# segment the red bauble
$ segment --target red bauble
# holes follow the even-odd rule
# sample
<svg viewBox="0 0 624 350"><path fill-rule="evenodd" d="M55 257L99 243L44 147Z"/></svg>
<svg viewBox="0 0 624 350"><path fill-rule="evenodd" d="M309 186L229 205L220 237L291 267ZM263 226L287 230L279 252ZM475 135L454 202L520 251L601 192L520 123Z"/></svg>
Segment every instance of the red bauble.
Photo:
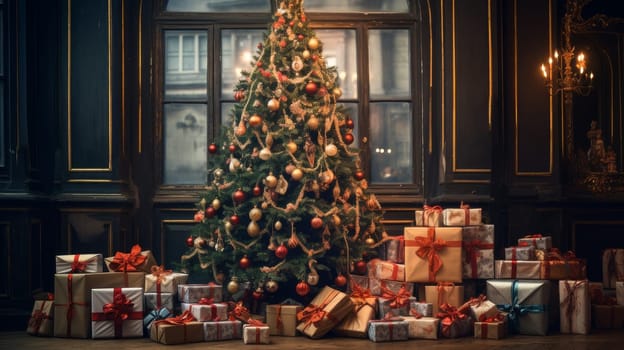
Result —
<svg viewBox="0 0 624 350"><path fill-rule="evenodd" d="M263 120L263 119L260 115L256 114L253 114L249 119L249 125L253 127L257 127L261 125Z"/></svg>
<svg viewBox="0 0 624 350"><path fill-rule="evenodd" d="M354 122L353 120L349 118L350 119L346 119L345 124L346 127L350 129L353 129L354 127Z"/></svg>
<svg viewBox="0 0 624 350"><path fill-rule="evenodd" d="M280 48L285 48L287 46L287 42L285 40L281 40L279 44Z"/></svg>
<svg viewBox="0 0 624 350"><path fill-rule="evenodd" d="M252 297L256 300L258 300L262 299L263 295L263 291L262 288L258 288L252 293Z"/></svg>
<svg viewBox="0 0 624 350"><path fill-rule="evenodd" d="M230 153L234 153L237 150L236 145L232 144L230 144L228 148L228 149Z"/></svg>
<svg viewBox="0 0 624 350"><path fill-rule="evenodd" d="M310 220L310 226L314 229L319 229L323 227L323 222L321 218L319 217L315 217Z"/></svg>
<svg viewBox="0 0 624 350"><path fill-rule="evenodd" d="M343 136L343 138L344 142L348 145L352 144L354 142L354 138L353 134L349 133L348 133Z"/></svg>
<svg viewBox="0 0 624 350"><path fill-rule="evenodd" d="M250 265L250 261L245 254L239 261L239 267L241 267L243 269L247 269Z"/></svg>
<svg viewBox="0 0 624 350"><path fill-rule="evenodd" d="M232 196L233 200L238 203L243 202L245 199L245 193L240 189L239 189L235 191Z"/></svg>
<svg viewBox="0 0 624 350"><path fill-rule="evenodd" d="M192 236L188 236L190 237L187 237L186 241L186 245L189 247L193 247L194 245L194 237Z"/></svg>
<svg viewBox="0 0 624 350"><path fill-rule="evenodd" d="M238 215L234 214L233 216L232 214L229 220L232 225L238 225L240 223L240 219Z"/></svg>
<svg viewBox="0 0 624 350"><path fill-rule="evenodd" d="M318 95L321 97L322 97L326 96L328 92L326 88L325 87L321 87L318 91Z"/></svg>
<svg viewBox="0 0 624 350"><path fill-rule="evenodd" d="M257 67L262 67L263 64L261 60L258 60L256 63Z"/></svg>
<svg viewBox="0 0 624 350"><path fill-rule="evenodd" d="M310 95L314 95L318 91L318 87L317 84L311 81L305 85L305 92Z"/></svg>
<svg viewBox="0 0 624 350"><path fill-rule="evenodd" d="M278 258L283 259L287 256L288 252L288 251L287 247L283 244L276 248L275 253L275 254Z"/></svg>
<svg viewBox="0 0 624 350"><path fill-rule="evenodd" d="M335 282L334 280L336 286L341 287L345 286L347 284L347 280L345 276L341 274L340 274L335 278Z"/></svg>
<svg viewBox="0 0 624 350"><path fill-rule="evenodd" d="M302 281L300 281L296 286L296 293L300 296L305 296L310 292L310 288L308 284L306 282Z"/></svg>
<svg viewBox="0 0 624 350"><path fill-rule="evenodd" d="M361 260L360 260L356 262L354 266L354 272L361 275L365 274L367 270L367 265L365 261Z"/></svg>
<svg viewBox="0 0 624 350"><path fill-rule="evenodd" d="M218 151L218 148L216 144L213 143L209 145L208 148L209 153L214 154Z"/></svg>
<svg viewBox="0 0 624 350"><path fill-rule="evenodd" d="M359 181L363 180L365 177L365 173L361 170L356 170L354 174L354 178Z"/></svg>
<svg viewBox="0 0 624 350"><path fill-rule="evenodd" d="M301 41L303 41L305 37L304 36L303 34L299 34L298 36L298 40Z"/></svg>
<svg viewBox="0 0 624 350"><path fill-rule="evenodd" d="M205 211L206 217L209 217L207 218L213 217L216 213L216 209L213 207L207 207Z"/></svg>
<svg viewBox="0 0 624 350"><path fill-rule="evenodd" d="M240 101L244 99L245 95L245 94L244 90L239 90L235 92L234 97L236 101Z"/></svg>
<svg viewBox="0 0 624 350"><path fill-rule="evenodd" d="M262 188L259 186L255 186L253 189L253 195L256 196L260 196L262 193Z"/></svg>

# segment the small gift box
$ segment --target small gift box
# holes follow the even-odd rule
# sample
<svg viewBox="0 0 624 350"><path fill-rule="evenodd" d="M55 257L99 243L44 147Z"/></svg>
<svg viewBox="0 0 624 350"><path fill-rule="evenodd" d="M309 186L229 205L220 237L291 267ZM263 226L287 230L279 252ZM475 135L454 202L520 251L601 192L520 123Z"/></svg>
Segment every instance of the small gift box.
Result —
<svg viewBox="0 0 624 350"><path fill-rule="evenodd" d="M423 317L432 317L433 315L433 304L428 302L421 302L416 300L412 300L410 303L410 307L409 314L410 316Z"/></svg>
<svg viewBox="0 0 624 350"><path fill-rule="evenodd" d="M509 247L505 248L505 260L512 260L527 261L536 260L535 250L535 246L519 246L517 247Z"/></svg>
<svg viewBox="0 0 624 350"><path fill-rule="evenodd" d="M496 278L501 279L505 278L510 279L541 279L542 274L541 273L542 261L530 261L508 260L495 260L495 274Z"/></svg>
<svg viewBox="0 0 624 350"><path fill-rule="evenodd" d="M604 249L602 256L602 264L603 284L604 288L612 289L615 288L615 281L624 281L624 249Z"/></svg>
<svg viewBox="0 0 624 350"><path fill-rule="evenodd" d="M243 340L244 344L270 344L270 331L269 326L265 325L247 324L243 326Z"/></svg>
<svg viewBox="0 0 624 350"><path fill-rule="evenodd" d="M527 280L523 281L515 280L487 280L487 298L491 301L496 304L498 309L508 313L508 318L511 324L511 329L518 334L529 335L547 335L549 323L548 304L550 296L550 281L538 280Z"/></svg>
<svg viewBox="0 0 624 350"><path fill-rule="evenodd" d="M624 281L617 281L616 284L616 300L618 305L624 305Z"/></svg>
<svg viewBox="0 0 624 350"><path fill-rule="evenodd" d="M204 324L201 322L196 322L191 314L186 312L179 316L168 318L154 322L150 331L150 338L154 341L158 343L170 345L189 343L200 342L204 341Z"/></svg>
<svg viewBox="0 0 624 350"><path fill-rule="evenodd" d="M92 290L91 308L92 338L120 338L143 337L143 288L97 288Z"/></svg>
<svg viewBox="0 0 624 350"><path fill-rule="evenodd" d="M478 225L482 224L482 208L470 208L469 206L462 203L459 208L447 208L442 211L442 215L443 225L448 227Z"/></svg>
<svg viewBox="0 0 624 350"><path fill-rule="evenodd" d="M425 205L422 210L415 210L415 222L416 226L442 226L442 214L443 208L440 206L429 206Z"/></svg>
<svg viewBox="0 0 624 350"><path fill-rule="evenodd" d="M440 336L446 338L455 338L467 336L472 332L474 320L470 316L465 314L462 310L448 304L442 304L438 313L437 316L440 320L439 331Z"/></svg>
<svg viewBox="0 0 624 350"><path fill-rule="evenodd" d="M455 307L460 307L463 303L464 287L460 285L455 285L452 283L439 283L438 285L430 286L425 286L425 299L427 302L432 304L433 310L433 316L438 314L440 305L444 304L448 304Z"/></svg>
<svg viewBox="0 0 624 350"><path fill-rule="evenodd" d="M370 288L369 281L369 277L367 276L362 276L351 274L349 280L348 290L349 292L354 290L353 285L357 285L358 287L368 289Z"/></svg>
<svg viewBox="0 0 624 350"><path fill-rule="evenodd" d="M353 311L350 313L334 328L333 333L337 335L349 337L366 338L368 329L368 322L375 318L377 309L377 299L370 294L359 297L353 297L352 293L351 299L353 303Z"/></svg>
<svg viewBox="0 0 624 350"><path fill-rule="evenodd" d="M408 339L438 339L439 319L434 317L403 316L402 319L408 323Z"/></svg>
<svg viewBox="0 0 624 350"><path fill-rule="evenodd" d="M544 260L541 265L541 272L540 277L541 279L560 280L581 280L587 278L586 263L584 259L572 258L562 258L564 259Z"/></svg>
<svg viewBox="0 0 624 350"><path fill-rule="evenodd" d="M103 258L102 254L75 254L71 255L56 255L56 273L90 273L103 272Z"/></svg>
<svg viewBox="0 0 624 350"><path fill-rule="evenodd" d="M142 251L140 245L136 244L131 249L129 253L118 252L112 257L105 258L105 263L109 272L136 272L138 271L146 273L151 273L152 266L157 265L156 261L151 251L149 250Z"/></svg>
<svg viewBox="0 0 624 350"><path fill-rule="evenodd" d="M518 239L518 246L532 246L537 249L548 250L552 248L552 238L549 236L543 236L540 234L530 234Z"/></svg>
<svg viewBox="0 0 624 350"><path fill-rule="evenodd" d="M198 303L181 303L181 311L183 312L188 310L198 322L215 321L224 320L228 319L228 305L224 303L213 303L212 300L203 298L204 299L200 299Z"/></svg>
<svg viewBox="0 0 624 350"><path fill-rule="evenodd" d="M209 321L203 323L204 327L204 341L214 341L236 339L240 339L242 336L242 329L243 325L241 321L237 320L224 320L222 321Z"/></svg>
<svg viewBox="0 0 624 350"><path fill-rule="evenodd" d="M385 320L369 320L368 337L371 341L376 342L399 341L408 339L408 323L399 318L394 319L390 318Z"/></svg>
<svg viewBox="0 0 624 350"><path fill-rule="evenodd" d="M47 336L53 336L53 316L54 308L53 310L54 300L35 300L33 308L28 324L27 329L27 333L32 335Z"/></svg>
<svg viewBox="0 0 624 350"><path fill-rule="evenodd" d="M151 273L145 275L145 292L168 293L176 294L178 291L178 285L187 283L188 274L172 272L172 270L165 270L163 266L154 265L151 269Z"/></svg>
<svg viewBox="0 0 624 350"><path fill-rule="evenodd" d="M559 285L560 324L560 333L588 334L590 329L590 321L591 313L589 291L588 281L584 280L560 280Z"/></svg>
<svg viewBox="0 0 624 350"><path fill-rule="evenodd" d="M350 296L338 290L326 286L316 295L309 305L297 314L297 318L299 323L296 329L311 338L319 338L326 334L353 310L353 305Z"/></svg>
<svg viewBox="0 0 624 350"><path fill-rule="evenodd" d="M410 303L417 300L415 297L406 297L408 298L396 297L390 298L378 297L378 310L377 317L382 318L386 315L390 314L393 316L406 316L410 314Z"/></svg>
<svg viewBox="0 0 624 350"><path fill-rule="evenodd" d="M467 226L462 228L462 242L463 278L476 279L489 279L494 277L494 225L477 225L475 226Z"/></svg>
<svg viewBox="0 0 624 350"><path fill-rule="evenodd" d="M147 334L150 334L151 327L155 321L162 320L173 316L172 312L166 308L159 309L153 309L147 313L143 319L144 330L147 330Z"/></svg>
<svg viewBox="0 0 624 350"><path fill-rule="evenodd" d="M485 295L480 296L480 297L469 300L470 310L470 314L475 321L480 321L491 318L499 314L499 311L496 305L492 302L486 299Z"/></svg>
<svg viewBox="0 0 624 350"><path fill-rule="evenodd" d="M144 292L145 308L146 311L153 310L158 310L164 308L169 309L167 310L174 311L174 294L170 293L160 293L146 292L145 294Z"/></svg>
<svg viewBox="0 0 624 350"><path fill-rule="evenodd" d="M201 298L211 299L215 302L221 302L223 293L223 286L212 283L206 284L178 284L178 298L180 302L187 303L197 303Z"/></svg>
<svg viewBox="0 0 624 350"><path fill-rule="evenodd" d="M404 263L404 236L393 236L390 240L385 243L386 260L393 263L402 264Z"/></svg>
<svg viewBox="0 0 624 350"><path fill-rule="evenodd" d="M406 290L411 295L413 295L414 288L414 284L410 282L384 280L382 280L375 278L369 278L369 287L372 294L378 296L382 294L382 289L385 288L389 289L395 293L399 292L402 288Z"/></svg>
<svg viewBox="0 0 624 350"><path fill-rule="evenodd" d="M460 227L404 227L405 247L405 281L412 282L433 282L437 281L462 282L462 231Z"/></svg>
<svg viewBox="0 0 624 350"><path fill-rule="evenodd" d="M405 264L399 264L386 261L381 261L376 264L376 269L375 278L383 280L401 281L405 281Z"/></svg>
<svg viewBox="0 0 624 350"><path fill-rule="evenodd" d="M301 311L304 307L297 305L289 305L276 304L272 305L267 305L266 310L266 322L270 329L270 335L287 336L296 336L297 332L296 328L297 324L297 313Z"/></svg>
<svg viewBox="0 0 624 350"><path fill-rule="evenodd" d="M500 313L495 316L485 319L482 321L478 321L474 323L474 338L481 339L502 339L506 337L508 328L507 319L503 313Z"/></svg>

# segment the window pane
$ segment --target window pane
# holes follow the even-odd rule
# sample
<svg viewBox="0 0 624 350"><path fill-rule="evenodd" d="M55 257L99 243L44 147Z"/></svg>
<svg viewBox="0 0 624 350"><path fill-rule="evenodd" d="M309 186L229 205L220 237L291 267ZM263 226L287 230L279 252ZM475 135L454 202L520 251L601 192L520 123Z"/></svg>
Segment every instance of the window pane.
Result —
<svg viewBox="0 0 624 350"><path fill-rule="evenodd" d="M370 96L372 99L379 98L410 98L411 75L410 62L410 43L408 30L398 29L393 30L371 30L369 33L369 74Z"/></svg>
<svg viewBox="0 0 624 350"><path fill-rule="evenodd" d="M4 128L5 122L5 117L4 110L5 112L4 87L4 81L0 79L0 167L6 167L5 153L6 149L5 132Z"/></svg>
<svg viewBox="0 0 624 350"><path fill-rule="evenodd" d="M343 93L341 98L352 99L357 98L357 61L356 30L317 30L316 34L323 44L323 56L328 67L333 67L337 68L339 79L339 83Z"/></svg>
<svg viewBox="0 0 624 350"><path fill-rule="evenodd" d="M401 103L370 103L370 137L371 159L371 175L372 183L411 183L413 178L412 149L412 124L411 107L409 103L399 102Z"/></svg>
<svg viewBox="0 0 624 350"><path fill-rule="evenodd" d="M222 98L225 99L233 100L233 90L243 70L248 71L252 70L252 65L253 57L256 56L258 44L262 42L264 30L223 30L221 37L221 56L222 72L221 76L222 80Z"/></svg>
<svg viewBox="0 0 624 350"><path fill-rule="evenodd" d="M175 12L259 12L270 13L270 4L269 0L168 0L166 6L166 11Z"/></svg>
<svg viewBox="0 0 624 350"><path fill-rule="evenodd" d="M233 117L232 108L233 110L235 104L227 102L228 103L222 103L221 106L221 126L225 126L228 127L232 126L232 115Z"/></svg>
<svg viewBox="0 0 624 350"><path fill-rule="evenodd" d="M183 99L199 100L204 101L207 97L207 75L206 60L201 60L200 48L203 47L207 48L207 34L203 31L165 31L165 84L164 88L165 98L169 100L174 99L178 100ZM200 38L204 43L199 44Z"/></svg>
<svg viewBox="0 0 624 350"><path fill-rule="evenodd" d="M202 104L164 104L164 184L204 184L206 180L207 154L207 106Z"/></svg>
<svg viewBox="0 0 624 350"><path fill-rule="evenodd" d="M390 13L395 13L400 12L405 13L409 11L408 0L357 0L347 1L325 0L306 0L305 5L305 10L312 12L361 12Z"/></svg>

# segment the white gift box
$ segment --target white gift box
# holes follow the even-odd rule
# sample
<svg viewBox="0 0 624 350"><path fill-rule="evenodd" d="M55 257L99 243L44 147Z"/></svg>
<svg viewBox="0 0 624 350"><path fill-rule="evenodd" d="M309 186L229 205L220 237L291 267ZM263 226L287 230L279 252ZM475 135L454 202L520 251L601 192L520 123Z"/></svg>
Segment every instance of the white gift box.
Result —
<svg viewBox="0 0 624 350"><path fill-rule="evenodd" d="M270 344L270 330L268 326L243 325L243 340L244 344Z"/></svg>
<svg viewBox="0 0 624 350"><path fill-rule="evenodd" d="M560 324L560 333L588 334L591 327L590 323L591 311L588 280L559 280Z"/></svg>
<svg viewBox="0 0 624 350"><path fill-rule="evenodd" d="M411 316L402 316L401 318L408 323L408 339L438 339L439 319L434 317L421 317L419 318Z"/></svg>
<svg viewBox="0 0 624 350"><path fill-rule="evenodd" d="M103 258L102 254L74 254L70 255L56 255L56 273L90 273L103 272Z"/></svg>
<svg viewBox="0 0 624 350"><path fill-rule="evenodd" d="M97 288L92 290L91 309L92 338L120 338L143 337L143 288Z"/></svg>
<svg viewBox="0 0 624 350"><path fill-rule="evenodd" d="M204 341L214 341L234 339L238 339L242 338L242 322L238 320L230 321L226 320L224 321L214 321L204 322Z"/></svg>
<svg viewBox="0 0 624 350"><path fill-rule="evenodd" d="M228 319L227 311L228 309L228 305L224 303L218 303L204 304L200 303L196 304L192 303L181 303L181 311L183 312L188 310L193 316L196 320L201 322L212 321L220 321Z"/></svg>
<svg viewBox="0 0 624 350"><path fill-rule="evenodd" d="M528 235L528 236L518 239L518 246L532 246L537 249L548 250L552 248L552 240L551 236L532 235Z"/></svg>
<svg viewBox="0 0 624 350"><path fill-rule="evenodd" d="M223 289L222 285L218 285L213 283L207 284L179 284L177 289L178 293L178 298L180 302L185 303L197 303L203 298L211 299L215 302L221 302L223 299Z"/></svg>
<svg viewBox="0 0 624 350"><path fill-rule="evenodd" d="M449 227L459 226L482 225L482 208L447 208L442 211L442 215L443 225Z"/></svg>

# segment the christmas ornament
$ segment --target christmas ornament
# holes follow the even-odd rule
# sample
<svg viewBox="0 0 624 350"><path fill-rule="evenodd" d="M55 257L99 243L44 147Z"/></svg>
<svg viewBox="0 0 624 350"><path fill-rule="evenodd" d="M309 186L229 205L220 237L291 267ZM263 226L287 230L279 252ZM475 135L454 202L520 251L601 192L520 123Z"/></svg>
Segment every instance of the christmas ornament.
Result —
<svg viewBox="0 0 624 350"><path fill-rule="evenodd" d="M372 237L368 237L367 239L366 237L365 243L369 246L371 246L375 244L376 242Z"/></svg>
<svg viewBox="0 0 624 350"><path fill-rule="evenodd" d="M245 197L245 193L240 189L239 189L235 191L232 196L233 200L237 203L240 203L244 201L246 196Z"/></svg>
<svg viewBox="0 0 624 350"><path fill-rule="evenodd" d="M288 252L288 250L284 244L283 244L276 248L275 253L275 254L278 258L283 259L287 256Z"/></svg>
<svg viewBox="0 0 624 350"><path fill-rule="evenodd" d="M274 98L272 98L267 102L267 106L270 111L273 112L277 111L279 108L280 107L280 103L278 99Z"/></svg>
<svg viewBox="0 0 624 350"><path fill-rule="evenodd" d="M250 210L249 215L250 220L255 221L259 221L262 217L262 210L256 207L255 207Z"/></svg>
<svg viewBox="0 0 624 350"><path fill-rule="evenodd" d="M240 101L244 99L245 95L245 94L244 90L239 90L235 92L234 97L236 101Z"/></svg>
<svg viewBox="0 0 624 350"><path fill-rule="evenodd" d="M314 50L318 49L319 45L319 41L315 38L314 37L309 39L307 45L309 49Z"/></svg>
<svg viewBox="0 0 624 350"><path fill-rule="evenodd" d="M215 169L213 173L216 179L220 179L223 175L223 169L219 168Z"/></svg>
<svg viewBox="0 0 624 350"><path fill-rule="evenodd" d="M218 284L222 284L224 280L225 277L223 273L221 272L220 272L216 274L215 278L215 282Z"/></svg>
<svg viewBox="0 0 624 350"><path fill-rule="evenodd" d="M249 125L253 127L257 127L261 125L263 120L261 116L257 114L253 114L249 119Z"/></svg>
<svg viewBox="0 0 624 350"><path fill-rule="evenodd" d="M201 208L205 208L206 204L206 199L204 198L202 198L199 203L201 207Z"/></svg>
<svg viewBox="0 0 624 350"><path fill-rule="evenodd" d="M189 247L193 247L194 246L194 242L195 238L192 236L188 236L190 237L187 237L186 241L186 245Z"/></svg>
<svg viewBox="0 0 624 350"><path fill-rule="evenodd" d="M216 214L216 211L214 207L208 207L205 212L206 216L206 217L210 218L215 216L214 215Z"/></svg>
<svg viewBox="0 0 624 350"><path fill-rule="evenodd" d="M281 222L281 220L280 222L279 220L275 222L274 227L276 231L280 231L281 230L283 226Z"/></svg>
<svg viewBox="0 0 624 350"><path fill-rule="evenodd" d="M208 149L209 153L213 154L217 153L218 149L218 146L216 144L212 143L208 146Z"/></svg>
<svg viewBox="0 0 624 350"><path fill-rule="evenodd" d="M326 96L328 92L326 88L323 86L318 90L317 95L321 97L322 97Z"/></svg>
<svg viewBox="0 0 624 350"><path fill-rule="evenodd" d="M249 236L253 238L257 237L260 233L260 227L256 221L252 221L248 224L247 228L247 232Z"/></svg>
<svg viewBox="0 0 624 350"><path fill-rule="evenodd" d="M334 282L336 286L341 287L345 286L347 284L347 280L345 276L341 274L340 274L335 278Z"/></svg>
<svg viewBox="0 0 624 350"><path fill-rule="evenodd" d="M333 144L327 144L325 148L325 154L326 152L327 156L332 157L336 156L338 153L338 148Z"/></svg>
<svg viewBox="0 0 624 350"><path fill-rule="evenodd" d="M315 217L310 220L310 226L314 229L320 229L322 226L323 228L323 222L321 218L319 217Z"/></svg>
<svg viewBox="0 0 624 350"><path fill-rule="evenodd" d="M365 178L365 174L362 170L358 169L359 170L356 170L354 174L354 178L359 181L364 179Z"/></svg>
<svg viewBox="0 0 624 350"><path fill-rule="evenodd" d="M232 153L236 152L236 145L232 144L230 144L228 148L229 152Z"/></svg>
<svg viewBox="0 0 624 350"><path fill-rule="evenodd" d="M227 290L229 294L234 294L238 292L240 287L238 280L238 278L234 276L235 277L232 277L230 282L229 282L227 286Z"/></svg>
<svg viewBox="0 0 624 350"><path fill-rule="evenodd" d="M309 81L305 86L305 92L310 95L314 95L318 91L318 87L316 83L311 81Z"/></svg>
<svg viewBox="0 0 624 350"><path fill-rule="evenodd" d="M221 201L217 198L215 198L212 202L212 206L215 210L219 210L221 206Z"/></svg>
<svg viewBox="0 0 624 350"><path fill-rule="evenodd" d="M354 138L353 134L349 133L348 133L343 136L343 138L344 142L348 145L352 144L354 142Z"/></svg>
<svg viewBox="0 0 624 350"><path fill-rule="evenodd" d="M259 153L259 158L265 161L269 160L272 156L272 152L266 147L264 148L262 148Z"/></svg>
<svg viewBox="0 0 624 350"><path fill-rule="evenodd" d="M317 117L313 115L309 118L309 119L307 123L308 128L313 131L318 129L319 125L319 121Z"/></svg>
<svg viewBox="0 0 624 350"><path fill-rule="evenodd" d="M335 87L332 91L332 93L335 97L337 99L341 97L342 95L342 91L339 87Z"/></svg>
<svg viewBox="0 0 624 350"><path fill-rule="evenodd" d="M243 269L247 269L250 265L250 261L245 254L239 261L239 267Z"/></svg>
<svg viewBox="0 0 624 350"><path fill-rule="evenodd" d="M296 167L296 166L292 164L289 164L285 166L285 170L286 174L292 174L292 173Z"/></svg>
<svg viewBox="0 0 624 350"><path fill-rule="evenodd" d="M345 126L350 129L353 129L354 127L354 121L351 119L349 118L345 120Z"/></svg>
<svg viewBox="0 0 624 350"><path fill-rule="evenodd" d="M194 221L196 222L200 222L204 220L205 215L203 211L199 210L199 211L195 213L194 217Z"/></svg>
<svg viewBox="0 0 624 350"><path fill-rule="evenodd" d="M367 270L367 266L365 261L361 260L360 260L356 262L354 268L354 272L361 275L365 274Z"/></svg>
<svg viewBox="0 0 624 350"><path fill-rule="evenodd" d="M296 286L296 293L300 296L305 296L310 292L310 288L308 284L304 281L300 281Z"/></svg>
<svg viewBox="0 0 624 350"><path fill-rule="evenodd" d="M256 300L260 300L263 296L263 289L260 287L258 287L252 294L253 298Z"/></svg>
<svg viewBox="0 0 624 350"><path fill-rule="evenodd" d="M302 52L302 56L305 60L306 59L310 58L310 51L306 50L305 50Z"/></svg>
<svg viewBox="0 0 624 350"><path fill-rule="evenodd" d="M296 143L291 141L286 144L286 149L287 149L289 153L294 154L297 150L298 147Z"/></svg>
<svg viewBox="0 0 624 350"><path fill-rule="evenodd" d="M262 194L262 190L260 186L256 185L253 189L252 192L254 196L260 196Z"/></svg>
<svg viewBox="0 0 624 350"><path fill-rule="evenodd" d="M245 124L241 118L241 120L239 124L235 129L235 135L240 137L245 135L247 130Z"/></svg>
<svg viewBox="0 0 624 350"><path fill-rule="evenodd" d="M270 280L265 283L265 290L270 293L275 293L277 292L279 288L279 284L276 281Z"/></svg>
<svg viewBox="0 0 624 350"><path fill-rule="evenodd" d="M278 181L276 177L271 173L265 178L265 185L270 188L275 188L277 185Z"/></svg>
<svg viewBox="0 0 624 350"><path fill-rule="evenodd" d="M292 69L297 73L303 69L304 65L304 64L301 57L299 56L295 56L291 65Z"/></svg>
<svg viewBox="0 0 624 350"><path fill-rule="evenodd" d="M300 181L303 177L304 173L303 172L300 168L297 168L293 170L291 174L291 178L296 181Z"/></svg>
<svg viewBox="0 0 624 350"><path fill-rule="evenodd" d="M233 157L230 158L229 167L229 171L231 172L235 172L240 166L241 165L239 160Z"/></svg>
<svg viewBox="0 0 624 350"><path fill-rule="evenodd" d="M238 225L240 221L240 219L238 215L234 214L235 215L231 215L229 221L232 225Z"/></svg>

